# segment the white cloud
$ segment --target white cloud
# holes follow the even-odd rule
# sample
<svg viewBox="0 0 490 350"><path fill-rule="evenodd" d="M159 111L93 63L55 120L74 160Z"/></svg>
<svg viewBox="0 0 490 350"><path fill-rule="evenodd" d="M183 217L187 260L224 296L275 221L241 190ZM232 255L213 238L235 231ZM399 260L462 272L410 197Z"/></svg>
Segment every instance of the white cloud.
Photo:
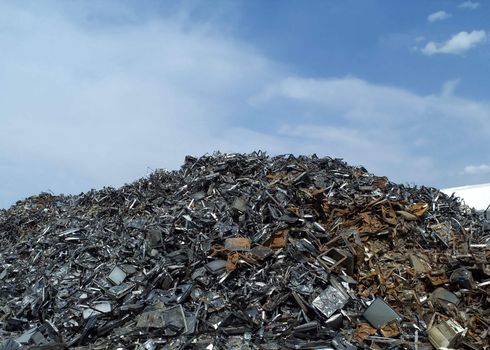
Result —
<svg viewBox="0 0 490 350"><path fill-rule="evenodd" d="M306 79L298 77L290 77L270 86L252 100L256 103L263 103L280 97L309 104L319 105L343 116L353 122L370 122L374 120L384 125L400 126L417 120L422 121L433 115L445 116L449 119L461 121L471 119L483 125L481 131L490 131L490 125L484 121L490 119L490 110L489 105L447 95L448 89L447 84L455 86L457 81L446 83L445 94L421 96L408 90L390 86L373 84L358 78L349 76L342 78L320 79Z"/></svg>
<svg viewBox="0 0 490 350"><path fill-rule="evenodd" d="M432 41L426 44L426 46L420 51L426 55L441 54L461 54L465 52L474 47L485 40L487 36L486 32L482 30L475 30L471 32L467 32L463 31L453 35L450 39L443 43L437 43Z"/></svg>
<svg viewBox="0 0 490 350"><path fill-rule="evenodd" d="M289 113L292 119L282 124L279 134L297 139L301 149L323 149L328 154L334 154L343 157L350 162L364 165L381 173L389 174L395 167L405 181L429 182L446 177L448 173L457 174L460 169L453 166L453 160L437 165L442 159L453 159L455 155L464 152L459 143L455 143L451 140L471 138L472 142L485 143L490 134L490 105L452 96L456 81L446 83L442 95L419 95L405 89L375 84L353 77L325 79L306 79L298 77L289 77L270 86L252 100L253 104L281 106L285 114ZM461 154L462 160L466 156Z"/></svg>
<svg viewBox="0 0 490 350"><path fill-rule="evenodd" d="M462 172L462 174L474 175L481 174L486 174L490 173L490 165L486 164L481 164L479 165L471 165L465 166Z"/></svg>
<svg viewBox="0 0 490 350"><path fill-rule="evenodd" d="M441 21L447 19L451 17L451 14L450 14L445 11L441 10L431 14L427 17L428 22L432 23L434 22Z"/></svg>
<svg viewBox="0 0 490 350"><path fill-rule="evenodd" d="M480 3L471 1L464 1L458 6L461 8L463 8L473 10L479 7L480 5Z"/></svg>

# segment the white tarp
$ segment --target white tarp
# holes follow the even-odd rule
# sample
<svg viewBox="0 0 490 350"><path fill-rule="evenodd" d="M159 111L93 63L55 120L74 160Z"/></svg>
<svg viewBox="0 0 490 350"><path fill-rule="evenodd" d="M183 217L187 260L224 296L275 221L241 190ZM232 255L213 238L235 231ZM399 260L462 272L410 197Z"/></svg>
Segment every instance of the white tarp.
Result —
<svg viewBox="0 0 490 350"><path fill-rule="evenodd" d="M456 196L462 198L468 206L473 207L477 210L485 210L490 204L490 182L485 184L473 185L457 187L442 189L441 191L448 195L455 193Z"/></svg>

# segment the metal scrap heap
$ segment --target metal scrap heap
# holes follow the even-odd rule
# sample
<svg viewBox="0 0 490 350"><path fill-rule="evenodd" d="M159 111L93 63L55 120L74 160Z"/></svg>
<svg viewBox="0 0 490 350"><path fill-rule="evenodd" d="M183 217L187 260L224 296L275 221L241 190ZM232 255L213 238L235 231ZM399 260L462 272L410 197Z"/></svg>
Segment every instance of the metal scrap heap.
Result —
<svg viewBox="0 0 490 350"><path fill-rule="evenodd" d="M488 349L490 322L490 233L484 229L482 218L455 198L447 196L434 188L399 185L369 173L362 167L351 167L340 159L285 156L270 157L260 151L250 154L215 154L197 158L187 156L181 170L169 172L161 170L119 189L107 188L74 196L56 196L44 193L18 202L7 210L0 211L0 350L35 349L139 349L431 349L435 348Z"/></svg>

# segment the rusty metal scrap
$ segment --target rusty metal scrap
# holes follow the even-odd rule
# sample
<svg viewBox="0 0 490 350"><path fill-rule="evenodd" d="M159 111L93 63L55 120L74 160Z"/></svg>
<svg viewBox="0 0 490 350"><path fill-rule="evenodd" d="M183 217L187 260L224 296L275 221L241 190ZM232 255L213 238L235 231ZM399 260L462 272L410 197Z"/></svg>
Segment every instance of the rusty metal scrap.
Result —
<svg viewBox="0 0 490 350"><path fill-rule="evenodd" d="M72 196L41 194L18 202L9 209L0 211L0 350L37 349L147 349L423 349L453 347L465 349L490 349L490 233L484 217L434 188L398 185L381 176L374 176L361 167L353 167L338 159L286 155L270 157L260 151L250 154L215 154L197 158L188 156L179 171L158 170L146 177L118 189L106 188Z"/></svg>

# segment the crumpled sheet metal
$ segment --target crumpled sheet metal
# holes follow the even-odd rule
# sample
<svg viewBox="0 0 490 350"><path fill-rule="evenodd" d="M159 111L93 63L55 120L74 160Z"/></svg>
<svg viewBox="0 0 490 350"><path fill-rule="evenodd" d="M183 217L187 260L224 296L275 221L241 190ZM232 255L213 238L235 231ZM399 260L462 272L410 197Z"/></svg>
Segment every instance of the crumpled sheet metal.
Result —
<svg viewBox="0 0 490 350"><path fill-rule="evenodd" d="M349 299L347 293L332 286L329 286L324 290L313 300L312 305L320 311L324 315L328 318L334 314L339 309L343 308Z"/></svg>
<svg viewBox="0 0 490 350"><path fill-rule="evenodd" d="M20 201L0 215L0 349L131 349L146 350L169 349L423 349L454 344L463 349L484 349L489 347L490 232L486 231L481 216L434 188L400 186L381 176L374 176L361 167L353 167L338 159L286 155L270 157L260 151L250 154L215 154L197 158L187 156L181 170L169 172L158 169L147 177L117 189L107 188L74 196L56 196L45 193Z"/></svg>

